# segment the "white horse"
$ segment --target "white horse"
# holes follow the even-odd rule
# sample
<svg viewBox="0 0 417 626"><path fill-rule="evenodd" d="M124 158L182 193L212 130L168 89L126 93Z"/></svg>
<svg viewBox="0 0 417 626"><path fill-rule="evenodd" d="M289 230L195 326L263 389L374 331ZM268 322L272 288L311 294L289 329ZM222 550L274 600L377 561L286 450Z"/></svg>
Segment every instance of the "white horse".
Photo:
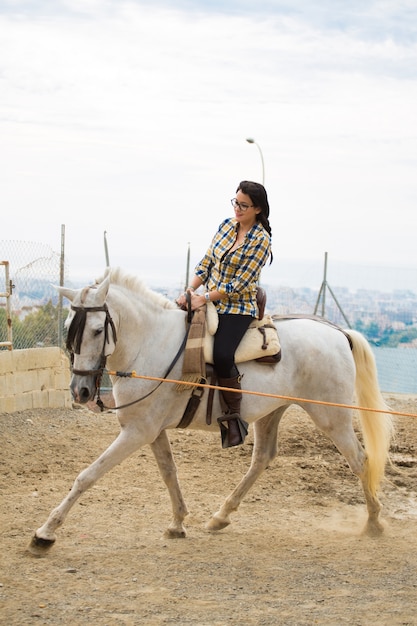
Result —
<svg viewBox="0 0 417 626"><path fill-rule="evenodd" d="M257 395L243 394L242 415L254 428L254 444L251 464L246 474L207 524L209 531L218 531L231 523L230 517L260 475L276 456L278 425L286 409L294 402L307 412L319 429L329 436L362 483L368 511L366 531L374 536L384 529L379 517L381 507L377 495L389 456L389 446L394 427L378 387L375 361L367 340L357 331L346 331L309 319L294 319L277 323L282 351L282 361L273 365L260 364L255 361L239 364L245 389L261 393ZM95 397L99 380L107 359L108 369L124 373L133 372L152 378L181 379L183 354L173 363L185 336L187 314L162 295L150 290L139 280L117 269L108 271L95 285L77 290L57 288L71 303L71 311L67 321L74 359L71 389L75 400L83 404ZM79 474L68 494L32 538L31 550L41 553L55 542L55 533L78 498L107 472L145 444L150 444L171 499L173 518L166 532L167 537L185 537L184 520L188 512L181 491L166 430L178 427L191 392L179 393L173 383L112 375L113 393L121 430L114 442L86 469ZM206 425L207 390L189 428L214 431L220 437L216 418L222 414L217 392L213 404L213 424ZM370 407L375 411L359 411L365 448L360 443L353 429L351 404L355 391L358 407ZM274 393L287 398L274 397Z"/></svg>

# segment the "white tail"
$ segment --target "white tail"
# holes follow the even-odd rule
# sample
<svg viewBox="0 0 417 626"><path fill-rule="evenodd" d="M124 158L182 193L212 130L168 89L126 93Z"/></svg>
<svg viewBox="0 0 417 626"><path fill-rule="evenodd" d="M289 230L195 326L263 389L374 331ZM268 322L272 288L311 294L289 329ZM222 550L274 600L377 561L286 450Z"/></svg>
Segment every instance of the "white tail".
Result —
<svg viewBox="0 0 417 626"><path fill-rule="evenodd" d="M359 410L365 448L368 459L368 486L372 494L376 495L385 473L386 464L389 458L389 448L394 432L394 428L391 416L383 412ZM352 351L357 371L355 385L358 406L375 409L382 411L390 411L386 404L381 394L378 381L376 364L374 355L369 344L363 335L357 331L346 330L352 342Z"/></svg>

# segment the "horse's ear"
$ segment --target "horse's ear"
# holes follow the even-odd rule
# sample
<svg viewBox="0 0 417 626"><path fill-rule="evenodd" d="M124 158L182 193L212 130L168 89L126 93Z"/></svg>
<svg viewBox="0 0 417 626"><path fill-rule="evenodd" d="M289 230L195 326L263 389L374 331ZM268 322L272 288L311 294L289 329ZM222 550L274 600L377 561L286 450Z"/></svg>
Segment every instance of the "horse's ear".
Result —
<svg viewBox="0 0 417 626"><path fill-rule="evenodd" d="M54 288L58 291L61 296L67 298L72 303L77 292L77 290L59 286L54 285Z"/></svg>
<svg viewBox="0 0 417 626"><path fill-rule="evenodd" d="M105 302L109 288L110 284L110 276L111 275L107 274L101 283L97 285L97 299L103 303Z"/></svg>

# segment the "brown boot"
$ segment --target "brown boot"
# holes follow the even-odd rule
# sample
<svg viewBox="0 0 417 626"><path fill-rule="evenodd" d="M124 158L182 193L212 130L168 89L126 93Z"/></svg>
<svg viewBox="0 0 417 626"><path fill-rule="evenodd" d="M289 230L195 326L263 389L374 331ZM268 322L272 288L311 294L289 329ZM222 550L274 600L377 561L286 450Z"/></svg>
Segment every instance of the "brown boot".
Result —
<svg viewBox="0 0 417 626"><path fill-rule="evenodd" d="M220 426L222 441L222 447L225 448L236 446L243 443L248 432L248 423L243 420L240 415L240 409L242 397L242 393L232 392L221 390L221 396L226 406L224 414L217 420ZM218 386L239 390L241 389L241 375L231 378L218 378Z"/></svg>

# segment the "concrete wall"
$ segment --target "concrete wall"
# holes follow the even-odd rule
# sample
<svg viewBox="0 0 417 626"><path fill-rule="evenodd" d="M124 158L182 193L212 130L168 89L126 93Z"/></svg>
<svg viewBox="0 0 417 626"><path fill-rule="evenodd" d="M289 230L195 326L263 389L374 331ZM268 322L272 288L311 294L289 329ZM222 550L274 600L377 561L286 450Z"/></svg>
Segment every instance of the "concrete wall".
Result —
<svg viewBox="0 0 417 626"><path fill-rule="evenodd" d="M65 353L57 347L39 348L22 350L0 351L0 413L11 413L19 411L41 408L72 408L71 394L69 389L70 379L70 369L69 360Z"/></svg>

